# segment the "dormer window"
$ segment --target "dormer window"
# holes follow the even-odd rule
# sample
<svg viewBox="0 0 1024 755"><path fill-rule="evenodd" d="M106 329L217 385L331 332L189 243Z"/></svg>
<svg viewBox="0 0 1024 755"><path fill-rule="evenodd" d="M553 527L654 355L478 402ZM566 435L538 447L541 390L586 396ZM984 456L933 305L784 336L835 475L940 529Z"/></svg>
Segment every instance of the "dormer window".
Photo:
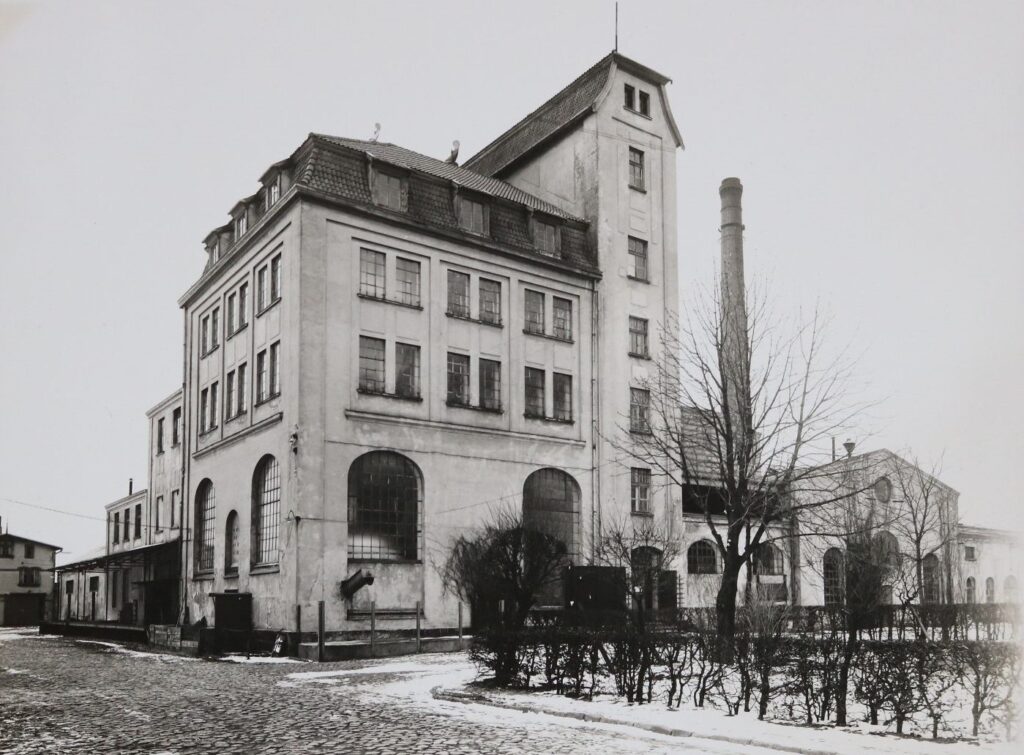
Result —
<svg viewBox="0 0 1024 755"><path fill-rule="evenodd" d="M636 108L635 102L636 102L635 96L636 96L635 88L627 83L624 87L624 108L631 110L635 110Z"/></svg>
<svg viewBox="0 0 1024 755"><path fill-rule="evenodd" d="M220 246L219 241L215 241L211 247L211 258L214 263L220 259Z"/></svg>
<svg viewBox="0 0 1024 755"><path fill-rule="evenodd" d="M480 235L489 235L488 208L484 203L465 197L459 197L459 222L461 227L468 232Z"/></svg>
<svg viewBox="0 0 1024 755"><path fill-rule="evenodd" d="M235 218L234 231L234 237L236 241L242 237L246 233L248 228L247 219L247 214L244 212Z"/></svg>
<svg viewBox="0 0 1024 755"><path fill-rule="evenodd" d="M560 237L558 227L550 223L535 220L534 229L535 242L538 252L546 256L557 257L560 251Z"/></svg>
<svg viewBox="0 0 1024 755"><path fill-rule="evenodd" d="M624 108L650 118L650 96L648 92L641 90L637 90L632 85L626 84L624 87Z"/></svg>
<svg viewBox="0 0 1024 755"><path fill-rule="evenodd" d="M281 190L281 175L277 174L271 183L267 185L265 193L265 209L268 210L279 201Z"/></svg>
<svg viewBox="0 0 1024 755"><path fill-rule="evenodd" d="M398 212L405 212L405 200L404 202L406 179L400 176L390 174L376 170L374 177L373 198L376 204Z"/></svg>

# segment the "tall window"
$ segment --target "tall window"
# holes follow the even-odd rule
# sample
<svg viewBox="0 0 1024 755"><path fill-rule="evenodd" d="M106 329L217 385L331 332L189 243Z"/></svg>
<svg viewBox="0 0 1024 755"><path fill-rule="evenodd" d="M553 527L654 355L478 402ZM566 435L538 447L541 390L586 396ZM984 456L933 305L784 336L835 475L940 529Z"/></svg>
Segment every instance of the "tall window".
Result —
<svg viewBox="0 0 1024 755"><path fill-rule="evenodd" d="M648 257L647 242L629 235L628 240L629 263L628 268L628 277L645 282L649 280L648 273Z"/></svg>
<svg viewBox="0 0 1024 755"><path fill-rule="evenodd" d="M485 359L480 359L478 364L479 368L479 402L481 408L497 411L501 409L501 364L497 361Z"/></svg>
<svg viewBox="0 0 1024 755"><path fill-rule="evenodd" d="M627 83L624 87L624 107L630 110L636 110L635 99L635 88Z"/></svg>
<svg viewBox="0 0 1024 755"><path fill-rule="evenodd" d="M280 253L271 260L270 267L270 300L272 304L281 298L281 288L282 282L281 278L282 266L282 257Z"/></svg>
<svg viewBox="0 0 1024 755"><path fill-rule="evenodd" d="M178 446L180 442L181 422L182 411L180 407L174 409L172 413L172 446Z"/></svg>
<svg viewBox="0 0 1024 755"><path fill-rule="evenodd" d="M199 486L196 497L195 530L196 535L195 550L196 570L200 572L212 571L214 566L214 536L215 496L213 484L208 480L204 480Z"/></svg>
<svg viewBox="0 0 1024 755"><path fill-rule="evenodd" d="M266 209L268 209L274 205L280 199L281 185L281 176L279 173L267 187L266 192Z"/></svg>
<svg viewBox="0 0 1024 755"><path fill-rule="evenodd" d="M210 386L209 391L209 416L207 422L207 429L211 430L217 427L218 421L218 403L219 383L215 381Z"/></svg>
<svg viewBox="0 0 1024 755"><path fill-rule="evenodd" d="M247 391L247 364L243 363L237 367L237 394L236 405L234 410L236 415L242 414L246 411L247 405L246 397Z"/></svg>
<svg viewBox="0 0 1024 755"><path fill-rule="evenodd" d="M267 455L257 465L253 478L252 505L252 562L254 566L273 564L278 562L278 543L280 516L280 505L281 495L279 465L275 457Z"/></svg>
<svg viewBox="0 0 1024 755"><path fill-rule="evenodd" d="M545 374L544 370L526 367L525 372L525 413L527 417L543 418L545 414Z"/></svg>
<svg viewBox="0 0 1024 755"><path fill-rule="evenodd" d="M575 554L577 540L576 536L580 503L580 489L573 477L561 470L553 468L545 468L534 472L525 480L523 495L523 526L541 531L562 541L565 545L569 554Z"/></svg>
<svg viewBox="0 0 1024 755"><path fill-rule="evenodd" d="M179 491L176 490L171 492L169 519L169 526L173 528L176 526Z"/></svg>
<svg viewBox="0 0 1024 755"><path fill-rule="evenodd" d="M164 418L159 418L157 422L156 437L157 453L164 453Z"/></svg>
<svg viewBox="0 0 1024 755"><path fill-rule="evenodd" d="M557 297L553 297L552 302L553 330L553 334L556 338L560 338L566 340L573 340L572 302L570 300Z"/></svg>
<svg viewBox="0 0 1024 755"><path fill-rule="evenodd" d="M572 376L565 374L555 372L553 375L553 415L555 419L568 422L573 420L572 393Z"/></svg>
<svg viewBox="0 0 1024 755"><path fill-rule="evenodd" d="M762 543L757 549L754 554L754 569L756 574L760 576L777 576L783 574L784 566L784 557L782 551L771 543Z"/></svg>
<svg viewBox="0 0 1024 755"><path fill-rule="evenodd" d="M530 290L526 290L524 301L525 310L524 315L525 323L524 328L528 333L543 334L545 330L544 318L544 294Z"/></svg>
<svg viewBox="0 0 1024 755"><path fill-rule="evenodd" d="M237 315L238 329L245 327L248 322L248 283L244 283L239 287L238 294L238 310Z"/></svg>
<svg viewBox="0 0 1024 755"><path fill-rule="evenodd" d="M483 203L464 197L460 197L460 206L459 221L462 228L474 234L483 235L487 235L487 217L486 208Z"/></svg>
<svg viewBox="0 0 1024 755"><path fill-rule="evenodd" d="M420 398L420 347L415 345L400 343L396 343L396 380L395 391L396 395L407 398Z"/></svg>
<svg viewBox="0 0 1024 755"><path fill-rule="evenodd" d="M396 262L397 301L412 306L419 306L421 301L421 285L420 262L399 257Z"/></svg>
<svg viewBox="0 0 1024 755"><path fill-rule="evenodd" d="M502 321L501 312L501 282L480 278L479 283L479 319L485 323L500 325Z"/></svg>
<svg viewBox="0 0 1024 755"><path fill-rule="evenodd" d="M844 601L843 597L845 580L843 552L836 548L830 548L824 553L823 564L824 601L826 606L841 605Z"/></svg>
<svg viewBox="0 0 1024 755"><path fill-rule="evenodd" d="M209 315L202 317L200 323L200 352L201 356L204 356L210 352L210 343L209 339L210 329L210 317Z"/></svg>
<svg viewBox="0 0 1024 755"><path fill-rule="evenodd" d="M136 539L140 538L142 534L142 503L135 505L135 514L134 537Z"/></svg>
<svg viewBox="0 0 1024 755"><path fill-rule="evenodd" d="M396 453L384 451L375 451L363 455L353 462L348 475L348 555L349 559L392 560L412 560L418 558L419 514L422 504L422 485L419 471L409 459Z"/></svg>
<svg viewBox="0 0 1024 755"><path fill-rule="evenodd" d="M687 571L691 574L716 574L717 570L715 546L710 542L706 540L701 540L692 544L687 551Z"/></svg>
<svg viewBox="0 0 1024 755"><path fill-rule="evenodd" d="M986 578L985 589L985 597L986 603L995 603L995 583L993 577Z"/></svg>
<svg viewBox="0 0 1024 755"><path fill-rule="evenodd" d="M247 214L244 210L240 215L235 218L234 237L236 241L242 237L246 233L248 228L247 218Z"/></svg>
<svg viewBox="0 0 1024 755"><path fill-rule="evenodd" d="M966 579L965 592L965 600L968 604L972 604L976 602L976 583L974 577L969 577Z"/></svg>
<svg viewBox="0 0 1024 755"><path fill-rule="evenodd" d="M630 431L638 433L650 433L650 394L648 390L636 388L630 388Z"/></svg>
<svg viewBox="0 0 1024 755"><path fill-rule="evenodd" d="M265 265L257 271L256 292L256 308L257 312L262 312L268 305L267 295L268 291L267 287L268 269Z"/></svg>
<svg viewBox="0 0 1024 755"><path fill-rule="evenodd" d="M469 394L470 356L448 352L447 357L447 403L457 405L469 405L470 398Z"/></svg>
<svg viewBox="0 0 1024 755"><path fill-rule="evenodd" d="M24 559L35 559L35 544L27 542L24 545Z"/></svg>
<svg viewBox="0 0 1024 755"><path fill-rule="evenodd" d="M631 147L629 149L629 187L642 190L646 187L645 186L644 161L644 152L638 149Z"/></svg>
<svg viewBox="0 0 1024 755"><path fill-rule="evenodd" d="M226 329L228 338L235 333L238 327L237 322L237 292L233 292L227 296L226 311Z"/></svg>
<svg viewBox="0 0 1024 755"><path fill-rule="evenodd" d="M120 516L119 512L114 514L113 523L113 543L118 544L120 541Z"/></svg>
<svg viewBox="0 0 1024 755"><path fill-rule="evenodd" d="M130 513L130 509L125 509L123 513L124 513L124 519L123 538L126 543L129 541L130 537L131 529L130 520L131 518Z"/></svg>
<svg viewBox="0 0 1024 755"><path fill-rule="evenodd" d="M226 380L224 406L225 420L229 420L234 416L236 404L236 371L233 370L227 373Z"/></svg>
<svg viewBox="0 0 1024 755"><path fill-rule="evenodd" d="M269 350L269 389L271 397L279 395L281 391L280 380L280 341L270 345Z"/></svg>
<svg viewBox="0 0 1024 755"><path fill-rule="evenodd" d="M211 315L210 350L216 349L219 345L220 323L220 310L219 307L213 309Z"/></svg>
<svg viewBox="0 0 1024 755"><path fill-rule="evenodd" d="M922 602L928 604L936 604L940 602L940 582L939 569L940 567L938 557L933 553L925 556L922 562L922 585L923 591Z"/></svg>
<svg viewBox="0 0 1024 755"><path fill-rule="evenodd" d="M365 296L382 299L386 297L385 257L384 253L361 248L360 253L360 288L359 293Z"/></svg>
<svg viewBox="0 0 1024 755"><path fill-rule="evenodd" d="M268 370L267 351L263 350L257 353L256 362L256 400L257 404L267 400L269 395L268 390Z"/></svg>
<svg viewBox="0 0 1024 755"><path fill-rule="evenodd" d="M447 271L447 286L448 290L447 313L457 317L470 317L470 309L469 290L470 278L468 274L451 270Z"/></svg>
<svg viewBox="0 0 1024 755"><path fill-rule="evenodd" d="M650 98L648 92L641 91L639 94L639 111L642 115L649 116L650 114Z"/></svg>
<svg viewBox="0 0 1024 755"><path fill-rule="evenodd" d="M651 473L650 469L644 468L631 468L631 511L635 513L646 514L651 512L650 503Z"/></svg>
<svg viewBox="0 0 1024 755"><path fill-rule="evenodd" d="M163 507L163 497L159 495L156 499L154 509L154 530L158 532L162 530L161 523L161 510Z"/></svg>
<svg viewBox="0 0 1024 755"><path fill-rule="evenodd" d="M359 343L359 389L364 392L385 393L385 340L364 336L360 336Z"/></svg>
<svg viewBox="0 0 1024 755"><path fill-rule="evenodd" d="M233 510L227 516L225 531L225 574L236 574L238 570L239 550L239 529L237 512Z"/></svg>
<svg viewBox="0 0 1024 755"><path fill-rule="evenodd" d="M630 343L629 352L631 356L649 357L648 330L648 320L641 318L629 316L629 331Z"/></svg>

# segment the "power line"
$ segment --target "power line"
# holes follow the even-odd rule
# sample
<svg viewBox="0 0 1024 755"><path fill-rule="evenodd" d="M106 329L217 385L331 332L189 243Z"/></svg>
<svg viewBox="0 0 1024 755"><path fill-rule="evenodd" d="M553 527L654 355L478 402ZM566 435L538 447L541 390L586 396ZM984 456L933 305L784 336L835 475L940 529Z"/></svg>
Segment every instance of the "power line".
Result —
<svg viewBox="0 0 1024 755"><path fill-rule="evenodd" d="M0 496L0 500L10 503L27 507L70 516L97 521L105 522L106 519L84 514L59 509L32 503L22 501L6 497Z"/></svg>

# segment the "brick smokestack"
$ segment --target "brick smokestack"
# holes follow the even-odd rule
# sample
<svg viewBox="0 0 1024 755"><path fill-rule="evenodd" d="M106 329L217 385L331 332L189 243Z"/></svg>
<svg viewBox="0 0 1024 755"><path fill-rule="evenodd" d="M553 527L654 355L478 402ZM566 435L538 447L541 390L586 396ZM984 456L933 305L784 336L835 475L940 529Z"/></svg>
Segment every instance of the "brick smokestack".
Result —
<svg viewBox="0 0 1024 755"><path fill-rule="evenodd" d="M722 359L725 371L723 377L727 387L727 394L734 430L738 439L749 430L749 345L747 333L748 324L745 298L742 212L741 201L743 188L739 178L730 177L723 180L719 192L721 200L721 303L721 336Z"/></svg>

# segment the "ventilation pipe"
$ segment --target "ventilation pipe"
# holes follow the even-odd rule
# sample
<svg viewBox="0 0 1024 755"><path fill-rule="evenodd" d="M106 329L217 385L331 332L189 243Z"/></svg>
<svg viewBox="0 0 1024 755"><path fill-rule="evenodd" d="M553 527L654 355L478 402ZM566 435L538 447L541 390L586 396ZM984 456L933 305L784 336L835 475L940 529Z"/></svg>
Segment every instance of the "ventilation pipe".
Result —
<svg viewBox="0 0 1024 755"><path fill-rule="evenodd" d="M128 496L132 495L133 491L133 478L129 478L128 489Z"/></svg>

